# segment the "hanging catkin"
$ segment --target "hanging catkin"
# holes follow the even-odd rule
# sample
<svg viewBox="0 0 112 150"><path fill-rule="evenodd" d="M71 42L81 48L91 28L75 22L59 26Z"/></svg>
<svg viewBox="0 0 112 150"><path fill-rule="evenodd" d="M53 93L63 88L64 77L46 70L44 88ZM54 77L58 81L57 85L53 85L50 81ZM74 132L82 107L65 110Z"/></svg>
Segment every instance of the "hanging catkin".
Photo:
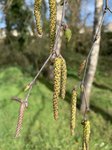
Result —
<svg viewBox="0 0 112 150"><path fill-rule="evenodd" d="M18 123L17 124L15 138L17 138L19 136L22 124L24 113L24 112L26 105L24 102L21 102L20 107L18 119Z"/></svg>
<svg viewBox="0 0 112 150"><path fill-rule="evenodd" d="M34 9L34 11L36 22L37 31L39 35L42 35L42 31L41 20L41 11L40 13L41 9L42 0L35 0Z"/></svg>
<svg viewBox="0 0 112 150"><path fill-rule="evenodd" d="M87 60L82 60L84 61L80 64L78 72L78 76L81 76L81 74L83 71L85 67L86 61Z"/></svg>
<svg viewBox="0 0 112 150"><path fill-rule="evenodd" d="M50 14L50 51L53 52L54 42L55 42L56 30L56 0L49 0Z"/></svg>
<svg viewBox="0 0 112 150"><path fill-rule="evenodd" d="M83 139L82 150L89 150L89 146L90 134L90 121L89 120L85 120L82 124L83 124Z"/></svg>
<svg viewBox="0 0 112 150"><path fill-rule="evenodd" d="M61 74L61 58L60 57L56 57L54 61L54 87L53 100L53 104L54 118L55 120L58 119L58 101L60 92L60 88Z"/></svg>
<svg viewBox="0 0 112 150"><path fill-rule="evenodd" d="M66 90L67 74L66 62L64 58L62 56L61 61L61 98L64 99L65 98Z"/></svg>
<svg viewBox="0 0 112 150"><path fill-rule="evenodd" d="M76 106L77 98L77 94L76 89L73 89L72 93L71 106L71 120L70 124L71 134L74 135L74 131L76 122Z"/></svg>

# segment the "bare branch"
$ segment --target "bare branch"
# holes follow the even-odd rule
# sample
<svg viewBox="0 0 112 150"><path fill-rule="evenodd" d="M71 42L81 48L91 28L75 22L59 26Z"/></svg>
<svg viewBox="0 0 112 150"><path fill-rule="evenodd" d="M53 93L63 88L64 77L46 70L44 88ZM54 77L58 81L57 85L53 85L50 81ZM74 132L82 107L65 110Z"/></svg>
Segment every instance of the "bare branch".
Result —
<svg viewBox="0 0 112 150"><path fill-rule="evenodd" d="M105 0L105 10L108 10L111 14L112 12L112 11L109 7L108 4L108 0Z"/></svg>
<svg viewBox="0 0 112 150"><path fill-rule="evenodd" d="M29 83L29 87L28 92L25 98L25 99L27 102L29 97L34 84L35 84L36 81L39 76L49 61L52 55L53 54L50 54L46 61L44 63L40 70L39 70L33 80Z"/></svg>

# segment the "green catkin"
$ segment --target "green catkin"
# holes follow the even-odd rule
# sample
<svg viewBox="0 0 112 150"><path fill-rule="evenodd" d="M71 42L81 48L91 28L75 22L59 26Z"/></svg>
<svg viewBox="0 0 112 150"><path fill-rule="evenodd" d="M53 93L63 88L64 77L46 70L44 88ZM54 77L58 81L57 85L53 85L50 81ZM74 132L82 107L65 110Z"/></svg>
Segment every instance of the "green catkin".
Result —
<svg viewBox="0 0 112 150"><path fill-rule="evenodd" d="M54 118L56 121L58 118L58 102L60 93L60 89L61 75L61 58L60 57L56 57L54 61L54 87L53 100L53 104Z"/></svg>
<svg viewBox="0 0 112 150"><path fill-rule="evenodd" d="M49 0L50 14L50 51L53 52L54 42L55 42L56 30L56 0Z"/></svg>
<svg viewBox="0 0 112 150"><path fill-rule="evenodd" d="M37 31L39 35L42 35L42 31L41 20L41 8L42 0L35 0L34 9L34 11L36 22Z"/></svg>
<svg viewBox="0 0 112 150"><path fill-rule="evenodd" d="M77 98L77 94L76 89L73 89L72 93L71 106L71 120L70 124L71 134L74 135L74 131L76 122L76 106Z"/></svg>
<svg viewBox="0 0 112 150"><path fill-rule="evenodd" d="M85 59L80 65L79 68L78 72L78 76L81 76L81 74L83 71L85 67L86 61Z"/></svg>
<svg viewBox="0 0 112 150"><path fill-rule="evenodd" d="M67 74L66 62L64 58L61 58L61 98L64 99L65 98L66 90Z"/></svg>
<svg viewBox="0 0 112 150"><path fill-rule="evenodd" d="M90 134L90 121L89 120L85 120L83 123L83 139L82 150L89 150L89 146Z"/></svg>

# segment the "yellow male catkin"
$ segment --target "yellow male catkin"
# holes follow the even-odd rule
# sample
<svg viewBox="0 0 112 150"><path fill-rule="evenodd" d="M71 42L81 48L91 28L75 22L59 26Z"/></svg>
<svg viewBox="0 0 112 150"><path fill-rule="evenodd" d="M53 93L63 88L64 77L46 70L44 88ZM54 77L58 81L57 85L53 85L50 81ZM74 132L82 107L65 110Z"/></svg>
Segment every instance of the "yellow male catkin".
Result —
<svg viewBox="0 0 112 150"><path fill-rule="evenodd" d="M67 74L67 71L65 59L63 58L61 58L61 98L64 99L65 98L66 90Z"/></svg>
<svg viewBox="0 0 112 150"><path fill-rule="evenodd" d="M21 102L19 113L17 127L16 126L16 131L15 138L17 138L19 136L22 125L23 118L24 114L24 112L26 105L24 102Z"/></svg>
<svg viewBox="0 0 112 150"><path fill-rule="evenodd" d="M90 121L89 120L85 120L83 123L83 141L82 150L89 150L89 146L90 134Z"/></svg>
<svg viewBox="0 0 112 150"><path fill-rule="evenodd" d="M73 89L72 93L71 106L71 120L70 124L71 134L74 135L74 131L76 122L76 106L77 98L77 94L76 89Z"/></svg>
<svg viewBox="0 0 112 150"><path fill-rule="evenodd" d="M79 68L78 72L78 76L81 76L81 74L83 71L85 67L86 61L85 59L80 65Z"/></svg>
<svg viewBox="0 0 112 150"><path fill-rule="evenodd" d="M60 88L61 74L61 58L60 57L56 57L54 61L54 88L53 99L53 103L54 117L55 120L58 119L58 101L60 93Z"/></svg>
<svg viewBox="0 0 112 150"><path fill-rule="evenodd" d="M55 42L56 30L56 0L49 0L50 14L50 51L53 52L54 42Z"/></svg>
<svg viewBox="0 0 112 150"><path fill-rule="evenodd" d="M34 9L34 11L36 22L37 31L39 35L42 35L42 31L41 20L41 15L40 10L41 12L40 8L41 9L42 0L35 0Z"/></svg>

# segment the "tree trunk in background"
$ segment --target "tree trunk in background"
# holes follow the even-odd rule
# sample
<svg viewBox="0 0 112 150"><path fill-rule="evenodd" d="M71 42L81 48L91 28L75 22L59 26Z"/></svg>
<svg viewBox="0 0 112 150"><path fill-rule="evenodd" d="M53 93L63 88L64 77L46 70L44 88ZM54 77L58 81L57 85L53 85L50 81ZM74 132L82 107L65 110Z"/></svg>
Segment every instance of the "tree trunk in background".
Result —
<svg viewBox="0 0 112 150"><path fill-rule="evenodd" d="M94 79L94 77L96 70L98 59L100 47L101 32L100 30L98 37L99 37L96 41L94 45L93 50L91 53L91 55L89 61L88 69L86 75L84 83L86 96L87 100L87 104L89 108L90 93L91 93L92 84ZM95 3L95 10L94 23L93 38L94 36L97 31L99 24L101 21L102 16L103 0L96 0ZM85 97L83 92L81 95L82 104L81 105L81 112L84 113L86 108L86 107L84 99Z"/></svg>

